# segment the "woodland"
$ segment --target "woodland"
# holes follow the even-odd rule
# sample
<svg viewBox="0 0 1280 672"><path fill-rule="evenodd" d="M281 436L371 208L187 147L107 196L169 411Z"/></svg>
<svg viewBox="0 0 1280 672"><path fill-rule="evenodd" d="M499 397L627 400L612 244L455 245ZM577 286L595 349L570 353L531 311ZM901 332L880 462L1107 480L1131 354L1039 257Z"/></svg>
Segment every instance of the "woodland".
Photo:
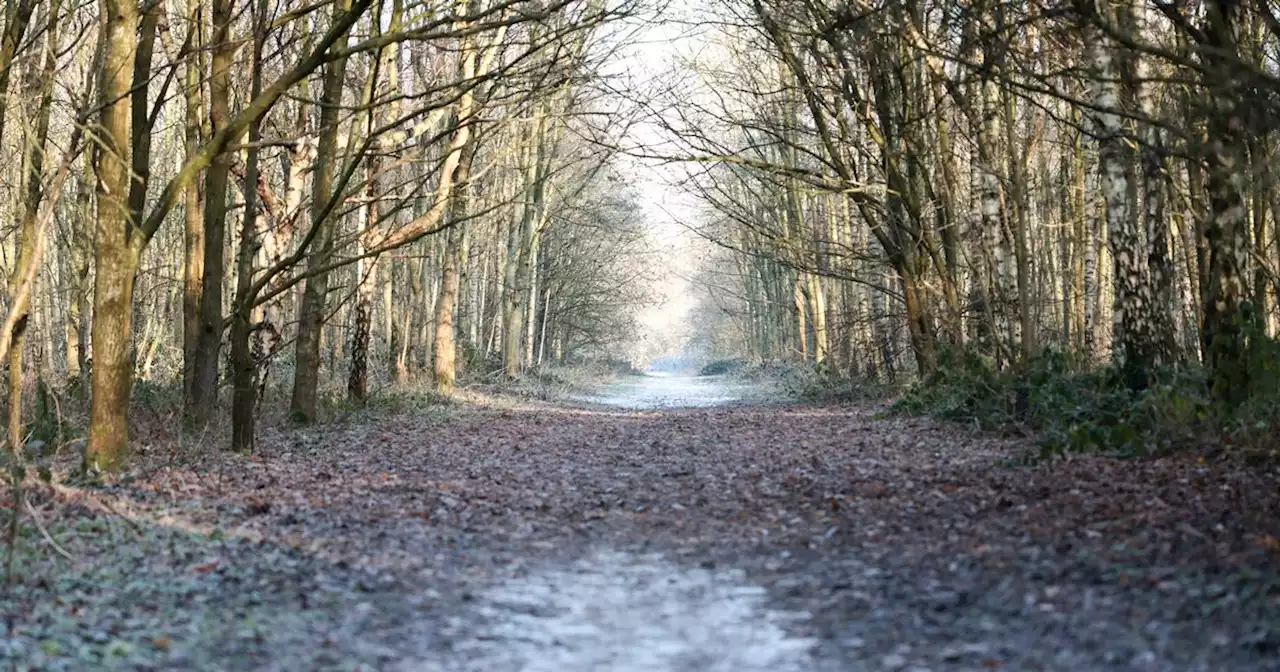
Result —
<svg viewBox="0 0 1280 672"><path fill-rule="evenodd" d="M346 0L6 0L0 32L0 352L6 384L1 523L6 541L0 662L17 669L447 669L451 670L1274 669L1280 654L1280 8L1266 0ZM669 334L646 333L640 315L663 306L684 268L693 309ZM657 358L706 366L703 378L638 376ZM659 211L682 227L690 244L677 252L654 231ZM615 403L621 384L650 395L642 406Z"/></svg>
<svg viewBox="0 0 1280 672"><path fill-rule="evenodd" d="M836 379L921 381L903 407L991 425L1018 424L1054 430L1064 446L1145 452L1188 443L1222 429L1248 443L1270 440L1277 402L1277 199L1274 193L1278 39L1277 9L1267 2L1139 2L983 3L728 3L719 16L728 62L706 74L718 94L667 107L666 126L684 152L713 162L687 181L712 214L692 225L721 247L720 263L704 265L698 343L718 357L808 361Z"/></svg>
<svg viewBox="0 0 1280 672"><path fill-rule="evenodd" d="M626 3L345 3L295 7L271 3L70 5L24 2L10 7L4 61L12 154L5 256L10 278L5 348L10 370L11 447L22 442L22 391L35 376L81 392L91 403L86 460L93 467L114 468L127 458L129 402L134 383L164 387L180 383L183 420L197 428L231 414L233 450L251 450L258 395L286 361L289 413L301 423L315 420L321 386L342 385L355 403L370 396L370 370L393 380L430 379L447 392L458 374L458 352L484 366L496 357L509 378L542 362L614 345L627 327L626 310L645 297L620 281L640 271L641 236L633 201L606 147L617 120L605 112L592 73L608 55L609 26L634 12Z"/></svg>

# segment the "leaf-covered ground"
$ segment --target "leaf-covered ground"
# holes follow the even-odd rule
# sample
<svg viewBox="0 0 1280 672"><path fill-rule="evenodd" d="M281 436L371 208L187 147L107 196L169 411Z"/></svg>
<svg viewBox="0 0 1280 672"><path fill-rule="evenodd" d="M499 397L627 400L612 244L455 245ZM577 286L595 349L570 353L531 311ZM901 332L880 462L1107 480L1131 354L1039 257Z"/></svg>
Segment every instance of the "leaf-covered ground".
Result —
<svg viewBox="0 0 1280 672"><path fill-rule="evenodd" d="M1082 457L1034 467L1008 466L1027 446L924 420L879 418L871 408L742 405L645 411L527 404L403 416L336 427L269 431L255 457L228 456L188 463L151 456L119 484L93 489L62 487L29 493L43 531L28 525L20 540L15 583L5 595L0 663L23 669L151 668L156 669L656 670L1280 670L1280 471L1188 454L1151 461ZM54 551L45 531L71 558Z"/></svg>

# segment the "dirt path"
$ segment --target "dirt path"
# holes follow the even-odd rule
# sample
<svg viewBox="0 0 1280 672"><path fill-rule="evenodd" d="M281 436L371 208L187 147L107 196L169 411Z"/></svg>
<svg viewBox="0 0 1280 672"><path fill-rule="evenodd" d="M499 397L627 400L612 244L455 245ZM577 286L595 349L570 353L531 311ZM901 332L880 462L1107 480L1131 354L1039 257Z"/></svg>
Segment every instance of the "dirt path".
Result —
<svg viewBox="0 0 1280 672"><path fill-rule="evenodd" d="M264 436L262 455L191 467L158 467L105 491L45 493L35 502L52 536L75 560L62 560L34 533L26 540L21 583L9 601L12 629L0 660L52 669L87 669L109 665L170 669L639 670L1210 670L1280 670L1280 476L1274 470L1198 460L1120 461L1090 458L1031 468L1005 464L1026 447L922 420L883 419L870 409L738 406L652 410L521 407L412 415L384 422Z"/></svg>

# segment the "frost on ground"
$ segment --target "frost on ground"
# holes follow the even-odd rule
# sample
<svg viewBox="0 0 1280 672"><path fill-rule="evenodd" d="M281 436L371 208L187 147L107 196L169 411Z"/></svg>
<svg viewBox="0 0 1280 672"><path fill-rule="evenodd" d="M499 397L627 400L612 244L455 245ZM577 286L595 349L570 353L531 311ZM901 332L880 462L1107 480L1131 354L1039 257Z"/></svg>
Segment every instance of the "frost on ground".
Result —
<svg viewBox="0 0 1280 672"><path fill-rule="evenodd" d="M70 557L62 557L32 525L20 536L15 584L0 596L0 669L426 670L616 670L847 670L1276 671L1280 663L1280 470L1214 452L1125 461L1090 455L1030 466L1012 466L1027 444L925 420L881 417L872 407L734 405L636 410L511 402L315 428L266 430L254 456L142 454L132 474L102 488L33 488L28 495L45 531Z"/></svg>
<svg viewBox="0 0 1280 672"><path fill-rule="evenodd" d="M808 617L803 613L784 614L767 608L767 591L747 582L741 571L681 567L655 555L641 556L615 552L596 552L566 568L553 568L503 583L484 592L475 611L481 625L472 638L455 646L461 666L450 669L496 672L562 672L568 670L609 670L615 672L806 672L815 668L809 652L817 640L789 635L782 624ZM466 615L456 619L461 637L468 628Z"/></svg>

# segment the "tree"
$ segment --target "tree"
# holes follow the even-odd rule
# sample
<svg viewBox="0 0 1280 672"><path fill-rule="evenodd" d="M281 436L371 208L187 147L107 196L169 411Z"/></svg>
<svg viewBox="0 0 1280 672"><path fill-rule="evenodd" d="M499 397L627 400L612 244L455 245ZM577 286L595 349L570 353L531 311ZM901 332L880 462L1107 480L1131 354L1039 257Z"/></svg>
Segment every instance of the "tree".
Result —
<svg viewBox="0 0 1280 672"><path fill-rule="evenodd" d="M1280 83L1264 63L1280 41L1280 23L1265 2L1221 2L1195 7L1165 3L1083 0L1050 12L999 0L967 4L927 0L867 0L858 2L722 0L699 11L696 20L730 50L725 61L685 62L713 92L678 86L649 110L667 132L669 148L632 147L633 156L688 165L685 182L709 209L697 232L737 256L732 269L716 276L712 296L753 356L809 360L835 355L834 369L890 375L908 353L918 375L929 376L943 347L990 357L998 368L1020 368L1046 348L1076 353L1082 366L1115 365L1133 389L1145 388L1168 365L1186 365L1201 355L1222 404L1237 407L1250 395L1249 354L1274 324L1274 263L1267 223L1274 206L1265 151L1277 129L1269 121ZM840 344L815 349L817 332L836 334ZM1111 355L1097 363L1096 354L1109 343ZM1199 334L1196 348L1178 334Z"/></svg>

